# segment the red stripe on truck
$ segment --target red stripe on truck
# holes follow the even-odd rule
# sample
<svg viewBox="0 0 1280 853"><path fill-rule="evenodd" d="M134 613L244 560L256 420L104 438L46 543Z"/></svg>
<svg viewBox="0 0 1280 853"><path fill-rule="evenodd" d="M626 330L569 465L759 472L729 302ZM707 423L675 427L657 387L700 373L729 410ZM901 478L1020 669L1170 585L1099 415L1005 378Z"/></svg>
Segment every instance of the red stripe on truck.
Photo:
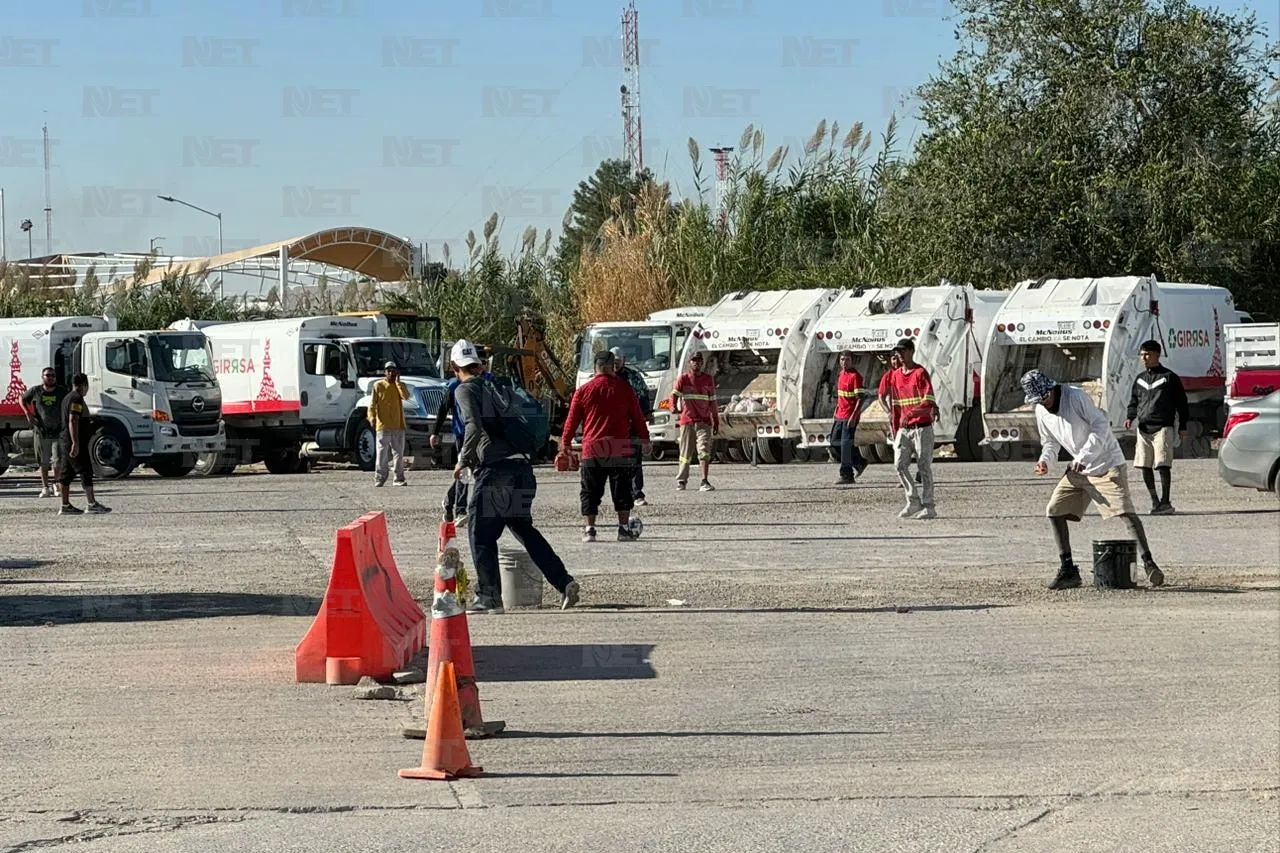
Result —
<svg viewBox="0 0 1280 853"><path fill-rule="evenodd" d="M0 403L0 415L11 415L24 418L25 420L26 414L21 404L12 404Z"/></svg>
<svg viewBox="0 0 1280 853"><path fill-rule="evenodd" d="M223 415L234 414L249 414L295 412L300 412L300 401L282 400L256 401L224 403L222 409Z"/></svg>
<svg viewBox="0 0 1280 853"><path fill-rule="evenodd" d="M1222 376L1203 376L1199 377L1180 377L1185 391L1197 391L1221 389L1225 389L1226 378Z"/></svg>

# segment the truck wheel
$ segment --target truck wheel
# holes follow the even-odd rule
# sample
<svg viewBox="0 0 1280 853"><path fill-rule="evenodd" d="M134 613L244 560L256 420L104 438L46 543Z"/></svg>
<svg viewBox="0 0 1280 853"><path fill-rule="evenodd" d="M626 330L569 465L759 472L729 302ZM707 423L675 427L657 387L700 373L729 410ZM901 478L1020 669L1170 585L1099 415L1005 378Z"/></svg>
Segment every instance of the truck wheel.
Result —
<svg viewBox="0 0 1280 853"><path fill-rule="evenodd" d="M376 433L366 419L357 427L353 439L352 452L354 459L361 470L367 472L371 472L375 469L377 448L376 441Z"/></svg>
<svg viewBox="0 0 1280 853"><path fill-rule="evenodd" d="M237 457L229 450L222 452L216 452L200 454L196 457L195 472L198 476L227 476L233 473L237 465Z"/></svg>
<svg viewBox="0 0 1280 853"><path fill-rule="evenodd" d="M293 474L299 472L302 460L300 459L298 447L277 447L265 452L263 462L269 473L276 475Z"/></svg>
<svg viewBox="0 0 1280 853"><path fill-rule="evenodd" d="M116 424L103 424L90 437L88 451L96 479L113 480L125 478L133 469L134 463L130 439Z"/></svg>
<svg viewBox="0 0 1280 853"><path fill-rule="evenodd" d="M982 447L980 443L984 435L984 429L981 419L980 409L976 406L972 406L963 413L957 426L955 441L954 445L957 459L962 462L971 462L982 461Z"/></svg>
<svg viewBox="0 0 1280 853"><path fill-rule="evenodd" d="M728 441L726 448L726 453L731 463L742 463L748 459L743 451L741 442L737 441Z"/></svg>
<svg viewBox="0 0 1280 853"><path fill-rule="evenodd" d="M667 449L664 447L655 446L651 447L649 458L651 461L660 462L667 458Z"/></svg>
<svg viewBox="0 0 1280 853"><path fill-rule="evenodd" d="M196 468L196 460L189 454L165 454L152 457L149 461L150 467L160 476L166 478L180 478L185 476Z"/></svg>
<svg viewBox="0 0 1280 853"><path fill-rule="evenodd" d="M783 444L781 439L777 439L759 438L757 442L759 461L765 464L780 464L783 453Z"/></svg>

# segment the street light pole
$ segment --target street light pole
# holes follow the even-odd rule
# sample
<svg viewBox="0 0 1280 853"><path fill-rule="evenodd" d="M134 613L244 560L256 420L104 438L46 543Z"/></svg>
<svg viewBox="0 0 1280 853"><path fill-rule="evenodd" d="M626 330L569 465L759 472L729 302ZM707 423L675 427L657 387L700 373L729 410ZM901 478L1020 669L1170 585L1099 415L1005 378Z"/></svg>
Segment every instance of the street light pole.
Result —
<svg viewBox="0 0 1280 853"><path fill-rule="evenodd" d="M160 195L159 199L167 202L180 204L216 218L218 226L219 255L224 254L223 243L222 214L207 210L198 206L174 197ZM224 272L219 268L218 295L220 299L225 297L224 280Z"/></svg>

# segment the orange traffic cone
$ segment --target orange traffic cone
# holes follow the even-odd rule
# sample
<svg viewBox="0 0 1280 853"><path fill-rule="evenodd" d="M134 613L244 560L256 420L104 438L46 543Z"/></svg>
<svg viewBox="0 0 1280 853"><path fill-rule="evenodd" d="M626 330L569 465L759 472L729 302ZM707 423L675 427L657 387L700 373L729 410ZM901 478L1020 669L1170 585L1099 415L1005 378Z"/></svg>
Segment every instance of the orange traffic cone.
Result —
<svg viewBox="0 0 1280 853"><path fill-rule="evenodd" d="M472 765L463 732L455 676L452 662L443 662L440 666L427 728L421 767L401 769L398 776L408 779L450 780L462 777L476 777L482 775L483 768Z"/></svg>

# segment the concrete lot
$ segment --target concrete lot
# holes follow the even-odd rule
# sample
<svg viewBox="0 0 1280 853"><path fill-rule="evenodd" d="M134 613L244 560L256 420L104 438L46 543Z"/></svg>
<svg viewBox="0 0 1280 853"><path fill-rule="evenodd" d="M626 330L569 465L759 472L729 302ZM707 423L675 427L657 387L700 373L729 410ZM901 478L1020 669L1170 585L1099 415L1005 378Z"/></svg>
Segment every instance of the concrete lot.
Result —
<svg viewBox="0 0 1280 853"><path fill-rule="evenodd" d="M836 489L831 465L717 466L714 494L672 491L673 465L650 465L645 535L639 543L579 543L576 476L540 470L539 522L585 588L580 611L529 611L470 619L486 718L508 721L502 738L469 744L487 777L448 784L399 780L396 770L418 764L423 742L400 738L402 724L421 721L421 701L354 701L349 688L292 684L292 650L308 626L326 586L334 529L371 509L385 509L400 570L418 597L428 597L444 472L411 472L411 488L375 490L361 473L337 469L286 478L251 472L220 480L165 481L142 472L100 490L113 515L61 519L21 472L0 478L0 750L0 851L71 847L88 851L241 850L651 850L1122 851L1280 851L1280 501L1220 485L1213 460L1184 461L1174 470L1175 516L1146 521L1168 584L1163 590L1048 592L1057 559L1042 511L1055 478L1035 478L1028 463L938 464L938 520L899 521L900 494L887 466L874 465L856 488ZM1088 564L1091 539L1123 537L1123 527L1091 517L1073 528L1077 561Z"/></svg>

